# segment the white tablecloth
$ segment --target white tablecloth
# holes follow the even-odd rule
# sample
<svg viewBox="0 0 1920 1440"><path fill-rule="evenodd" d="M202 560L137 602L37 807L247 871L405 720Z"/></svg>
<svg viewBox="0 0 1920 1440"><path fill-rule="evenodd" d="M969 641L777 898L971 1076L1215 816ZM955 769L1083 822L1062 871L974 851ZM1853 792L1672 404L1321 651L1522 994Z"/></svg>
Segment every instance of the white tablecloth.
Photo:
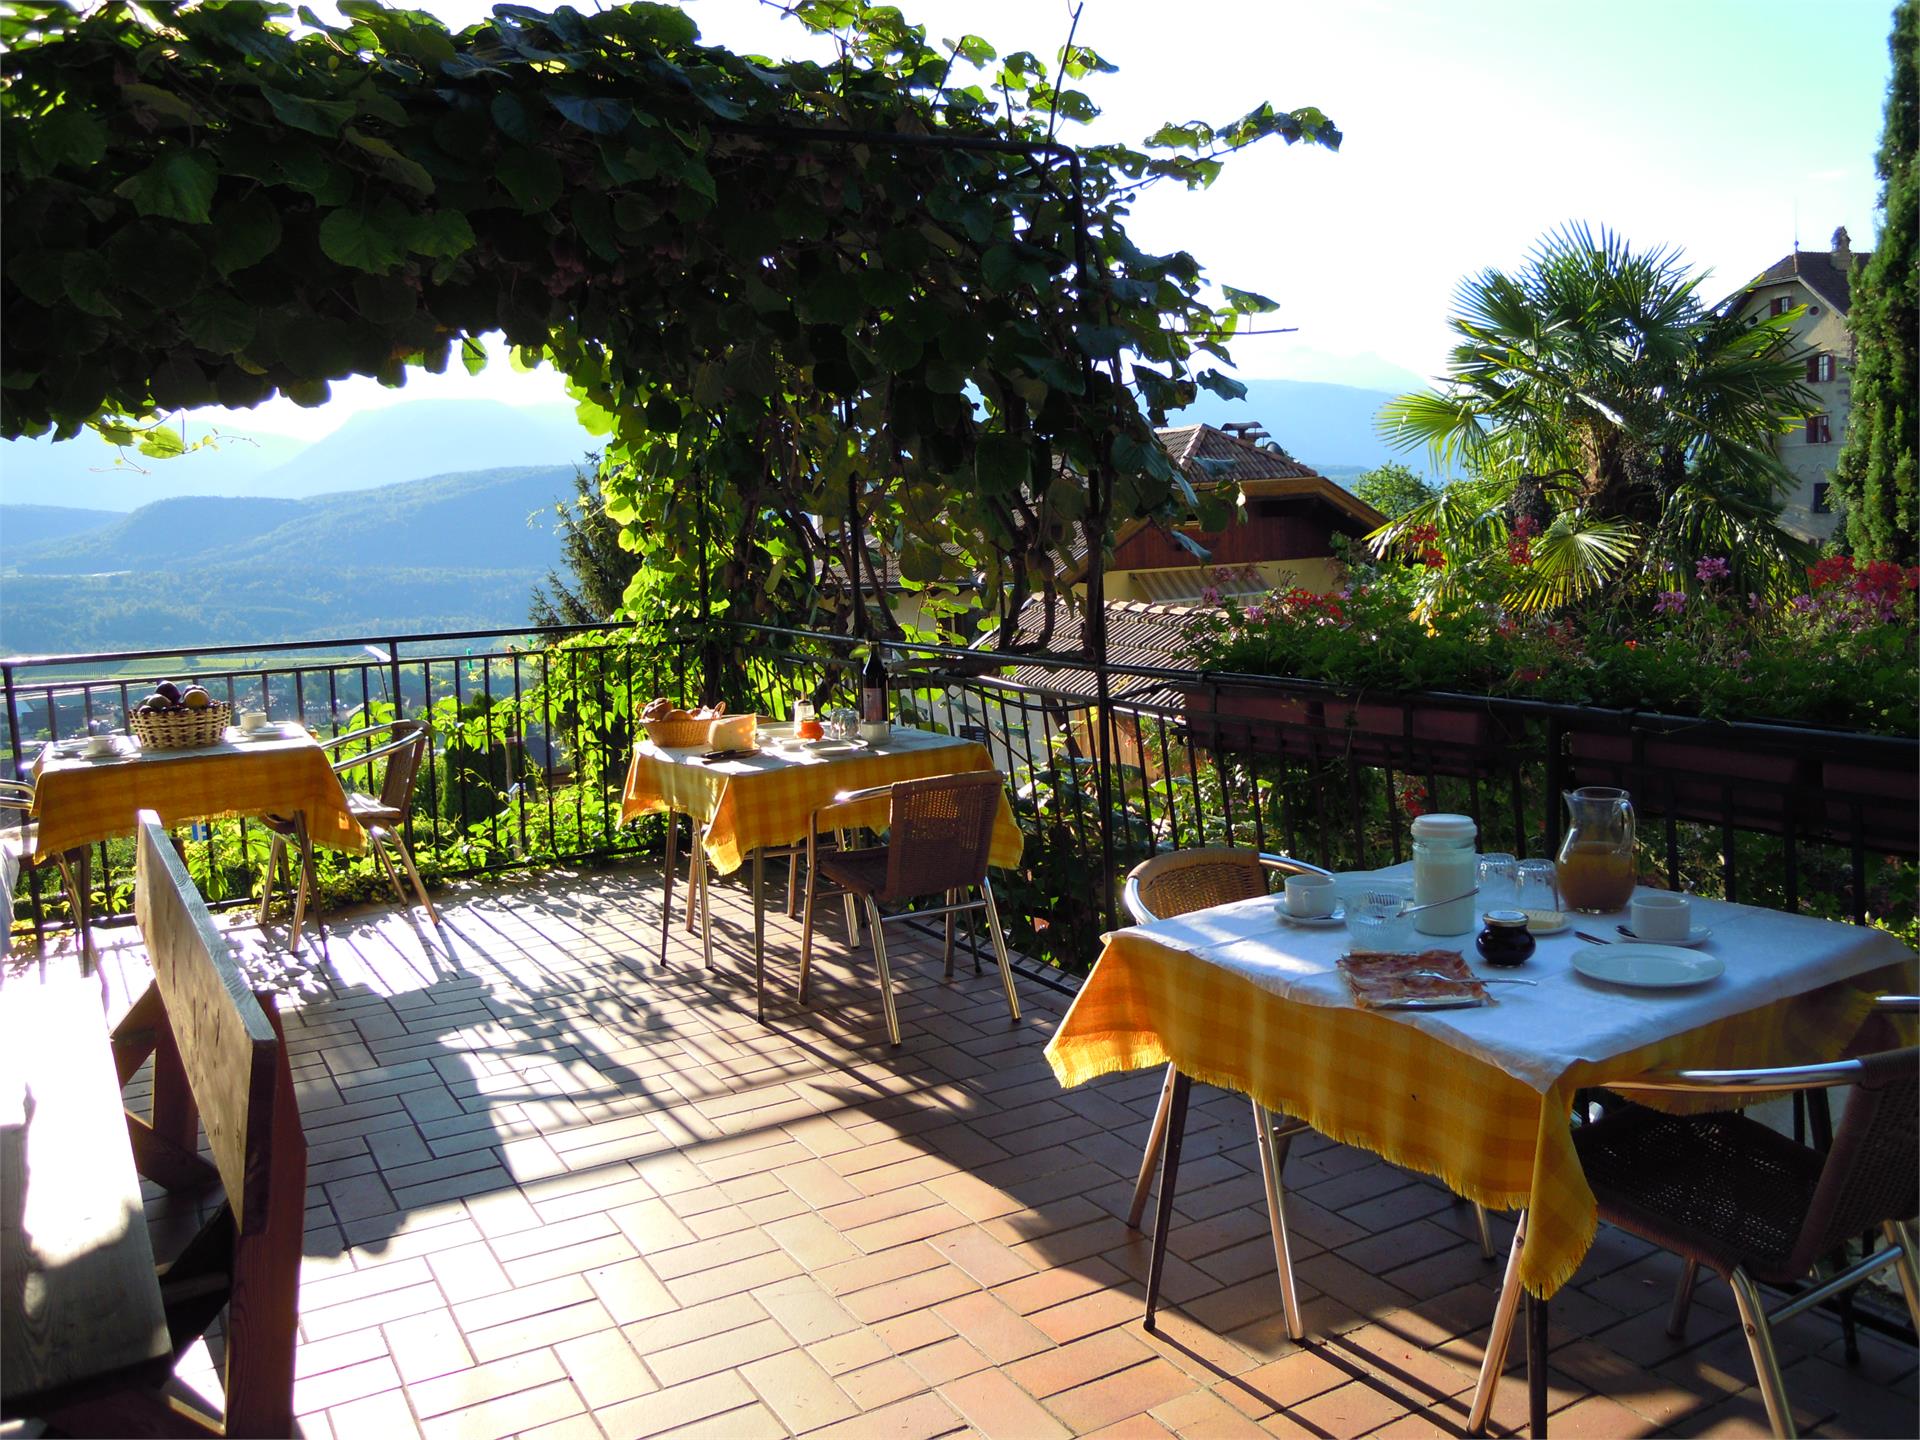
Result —
<svg viewBox="0 0 1920 1440"><path fill-rule="evenodd" d="M1677 990L1630 989L1589 980L1571 969L1572 955L1589 944L1568 932L1540 939L1533 958L1516 970L1498 970L1479 961L1472 937L1419 937L1420 948L1458 949L1478 974L1537 980L1538 986L1496 985L1494 1005L1438 1011L1393 1010L1378 1012L1435 1034L1544 1093L1576 1061L1601 1061L1695 1028L1913 957L1912 952L1884 931L1695 897L1693 922L1714 932L1700 950L1725 960L1725 974L1701 985ZM1297 1003L1351 1007L1351 993L1335 966L1350 944L1344 925L1317 930L1289 924L1276 916L1274 901L1263 897L1138 927L1135 932L1213 964ZM1579 930L1611 938L1625 910L1612 915L1571 917ZM1405 875L1405 866L1373 873L1387 878Z"/></svg>

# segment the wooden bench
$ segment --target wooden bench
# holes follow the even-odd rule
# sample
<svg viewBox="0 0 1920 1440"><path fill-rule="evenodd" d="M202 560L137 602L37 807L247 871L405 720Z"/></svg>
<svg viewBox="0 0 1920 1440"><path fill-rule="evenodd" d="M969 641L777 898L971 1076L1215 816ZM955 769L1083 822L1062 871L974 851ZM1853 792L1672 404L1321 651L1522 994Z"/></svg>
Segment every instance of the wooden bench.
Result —
<svg viewBox="0 0 1920 1440"><path fill-rule="evenodd" d="M142 811L137 832L136 912L156 978L113 1035L112 1052L123 1085L150 1053L155 1059L152 1121L142 1122L115 1106L120 1154L131 1148L142 1172L170 1189L197 1188L215 1177L224 1187L224 1202L177 1256L147 1273L157 1284L168 1358L176 1357L225 1312L225 1423L175 1394L162 1393L148 1371L126 1374L114 1385L41 1392L33 1413L74 1434L284 1436L293 1434L292 1398L298 1281L304 1223L306 1151L282 1035L271 1000L251 993L155 814ZM202 1127L212 1163L210 1168L195 1152Z"/></svg>

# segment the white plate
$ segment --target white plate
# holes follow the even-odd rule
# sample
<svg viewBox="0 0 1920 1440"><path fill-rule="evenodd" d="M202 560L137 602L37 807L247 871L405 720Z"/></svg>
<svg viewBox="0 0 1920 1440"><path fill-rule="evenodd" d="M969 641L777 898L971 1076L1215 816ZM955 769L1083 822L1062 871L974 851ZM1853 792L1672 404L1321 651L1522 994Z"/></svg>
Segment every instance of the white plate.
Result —
<svg viewBox="0 0 1920 1440"><path fill-rule="evenodd" d="M865 747L865 742L857 740L824 738L801 742L803 748L814 754L829 754L848 753Z"/></svg>
<svg viewBox="0 0 1920 1440"><path fill-rule="evenodd" d="M1647 942L1634 939L1630 943L1643 944L1655 943L1663 945L1694 947L1705 943L1713 933L1710 927L1695 926L1686 937L1656 942Z"/></svg>
<svg viewBox="0 0 1920 1440"><path fill-rule="evenodd" d="M1305 928L1329 928L1345 923L1345 908L1337 902L1331 914L1319 916L1295 916L1288 909L1284 896L1275 899L1274 906L1275 913L1283 922Z"/></svg>
<svg viewBox="0 0 1920 1440"><path fill-rule="evenodd" d="M1678 988L1702 984L1724 973L1724 960L1671 946L1629 942L1582 948L1571 957L1574 970L1590 979L1637 988Z"/></svg>

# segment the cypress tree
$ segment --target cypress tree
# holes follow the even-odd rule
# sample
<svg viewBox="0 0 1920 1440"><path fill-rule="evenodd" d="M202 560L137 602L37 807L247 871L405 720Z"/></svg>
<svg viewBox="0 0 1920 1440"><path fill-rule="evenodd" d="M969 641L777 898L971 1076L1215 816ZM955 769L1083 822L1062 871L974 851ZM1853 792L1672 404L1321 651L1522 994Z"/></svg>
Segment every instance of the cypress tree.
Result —
<svg viewBox="0 0 1920 1440"><path fill-rule="evenodd" d="M1916 564L1920 517L1916 507L1916 427L1920 425L1915 329L1920 319L1920 146L1915 141L1920 115L1920 0L1903 0L1895 10L1890 45L1893 61L1877 168L1883 184L1880 204L1885 214L1872 259L1852 275L1849 321L1857 352L1847 433L1833 480L1845 504L1848 541L1857 558Z"/></svg>

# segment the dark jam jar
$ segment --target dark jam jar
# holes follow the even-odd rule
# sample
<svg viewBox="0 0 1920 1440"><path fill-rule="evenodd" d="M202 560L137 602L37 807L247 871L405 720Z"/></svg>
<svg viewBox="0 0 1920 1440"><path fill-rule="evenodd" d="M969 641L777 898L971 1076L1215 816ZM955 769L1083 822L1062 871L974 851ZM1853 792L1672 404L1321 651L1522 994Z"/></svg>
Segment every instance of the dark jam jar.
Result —
<svg viewBox="0 0 1920 1440"><path fill-rule="evenodd" d="M1476 950L1489 965L1497 967L1516 967L1527 961L1535 951L1536 943L1528 928L1526 912L1516 910L1489 910L1484 917L1484 927L1476 938Z"/></svg>

